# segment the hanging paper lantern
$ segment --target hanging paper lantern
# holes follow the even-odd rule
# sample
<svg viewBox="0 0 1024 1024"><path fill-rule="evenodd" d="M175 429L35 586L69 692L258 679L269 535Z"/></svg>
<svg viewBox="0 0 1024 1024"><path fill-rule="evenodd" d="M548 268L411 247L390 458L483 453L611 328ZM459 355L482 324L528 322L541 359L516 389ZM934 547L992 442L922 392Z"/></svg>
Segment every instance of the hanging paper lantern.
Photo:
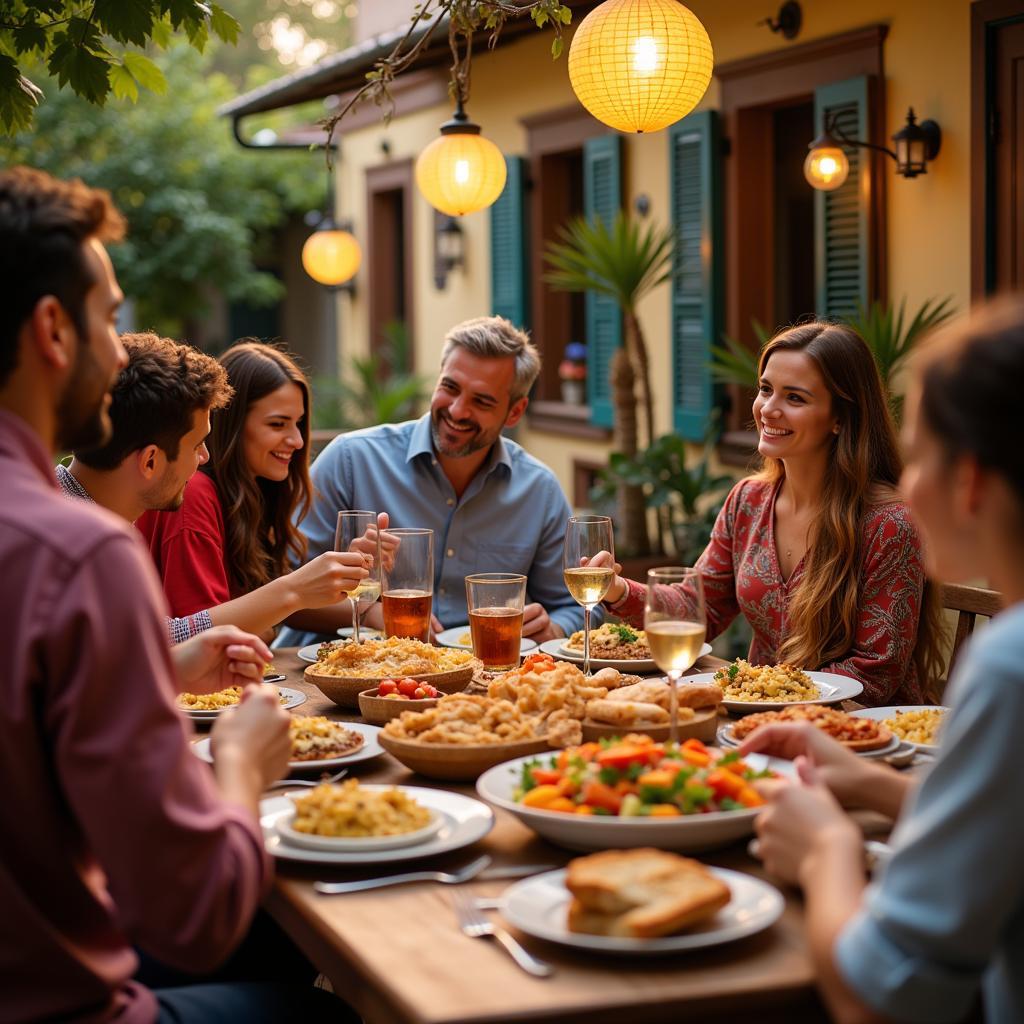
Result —
<svg viewBox="0 0 1024 1024"><path fill-rule="evenodd" d="M461 216L487 207L494 203L504 188L506 177L506 165L504 157L496 145L481 135L479 126L469 121L460 104L454 116L441 127L441 136L430 143L417 159L415 170L417 184L421 193L434 208L451 216Z"/></svg>
<svg viewBox="0 0 1024 1024"><path fill-rule="evenodd" d="M568 68L571 84L582 105L598 120L622 132L643 133L661 130L684 117L700 102L710 82L713 68L713 50L707 33L699 19L686 7L674 0L606 0L581 22L570 45Z"/></svg>
<svg viewBox="0 0 1024 1024"><path fill-rule="evenodd" d="M336 287L345 283L355 276L361 263L361 248L357 240L349 231L341 229L328 219L306 240L302 250L302 264L308 275L323 286Z"/></svg>

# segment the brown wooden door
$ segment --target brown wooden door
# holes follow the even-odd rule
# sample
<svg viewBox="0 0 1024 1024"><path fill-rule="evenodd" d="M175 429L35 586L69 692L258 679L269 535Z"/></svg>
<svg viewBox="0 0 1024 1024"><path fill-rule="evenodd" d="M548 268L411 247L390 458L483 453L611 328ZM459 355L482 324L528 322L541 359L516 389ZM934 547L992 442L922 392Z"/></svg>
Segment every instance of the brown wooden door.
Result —
<svg viewBox="0 0 1024 1024"><path fill-rule="evenodd" d="M1024 289L1024 14L1021 21L998 28L994 34L993 145L991 153L994 173L993 235L991 251L993 260L992 281L995 291Z"/></svg>

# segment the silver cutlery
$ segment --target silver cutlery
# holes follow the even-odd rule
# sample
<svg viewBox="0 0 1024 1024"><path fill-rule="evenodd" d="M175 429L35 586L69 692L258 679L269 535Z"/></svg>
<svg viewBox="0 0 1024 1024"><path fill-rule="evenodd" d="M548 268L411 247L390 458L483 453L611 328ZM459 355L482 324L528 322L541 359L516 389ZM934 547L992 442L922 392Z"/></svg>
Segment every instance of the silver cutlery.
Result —
<svg viewBox="0 0 1024 1024"><path fill-rule="evenodd" d="M539 978L548 977L554 973L554 968L549 964L534 957L507 932L490 921L477 909L471 896L460 891L456 891L451 894L451 901L459 923L460 930L466 935L473 938L492 937L497 940L510 955L518 966L531 975Z"/></svg>
<svg viewBox="0 0 1024 1024"><path fill-rule="evenodd" d="M484 855L453 872L421 871L350 882L315 882L314 887L317 892L331 895L356 892L419 881L435 881L444 884L459 884L475 879L482 881L525 877L553 869L553 865L517 865L490 867L491 857Z"/></svg>
<svg viewBox="0 0 1024 1024"><path fill-rule="evenodd" d="M330 784L338 781L348 774L348 769L344 768L328 778L319 780L289 779L282 779L277 781L266 787L266 791L278 788L305 787L315 787L322 784Z"/></svg>

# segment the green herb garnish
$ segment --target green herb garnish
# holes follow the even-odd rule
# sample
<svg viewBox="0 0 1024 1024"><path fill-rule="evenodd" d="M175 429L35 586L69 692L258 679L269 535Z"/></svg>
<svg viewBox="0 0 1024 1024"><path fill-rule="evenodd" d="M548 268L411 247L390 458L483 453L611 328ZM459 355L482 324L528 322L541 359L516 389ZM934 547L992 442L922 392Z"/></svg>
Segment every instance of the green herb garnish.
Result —
<svg viewBox="0 0 1024 1024"><path fill-rule="evenodd" d="M615 633L621 642L626 643L635 643L639 638L638 633L625 624L608 624L609 631Z"/></svg>

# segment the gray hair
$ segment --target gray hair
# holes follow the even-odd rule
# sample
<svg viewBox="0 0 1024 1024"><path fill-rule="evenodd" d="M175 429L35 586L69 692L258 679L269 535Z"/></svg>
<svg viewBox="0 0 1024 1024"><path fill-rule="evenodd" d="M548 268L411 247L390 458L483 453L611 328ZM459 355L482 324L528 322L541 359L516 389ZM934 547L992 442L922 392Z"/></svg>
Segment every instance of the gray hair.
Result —
<svg viewBox="0 0 1024 1024"><path fill-rule="evenodd" d="M541 369L540 354L525 332L519 329L507 319L499 316L485 316L467 320L451 328L446 335L440 364L444 366L455 348L461 348L479 357L488 358L514 357L515 362L515 375L511 398L513 403L528 394Z"/></svg>

